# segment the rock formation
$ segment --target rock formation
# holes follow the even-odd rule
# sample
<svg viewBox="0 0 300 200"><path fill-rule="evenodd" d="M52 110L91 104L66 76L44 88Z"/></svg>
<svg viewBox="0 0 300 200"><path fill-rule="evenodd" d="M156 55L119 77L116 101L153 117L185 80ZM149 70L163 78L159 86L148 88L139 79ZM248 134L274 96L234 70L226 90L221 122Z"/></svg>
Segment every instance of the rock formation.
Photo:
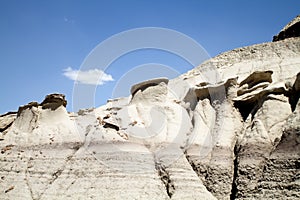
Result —
<svg viewBox="0 0 300 200"><path fill-rule="evenodd" d="M19 107L17 114L17 116L20 116L23 111L27 109L31 109L32 107L36 107L41 106L43 110L44 109L48 109L55 110L59 107L62 106L66 107L67 103L67 102L65 99L65 95L61 94L51 94L46 96L44 101L43 102L39 104L38 102L31 102L26 105L22 106Z"/></svg>
<svg viewBox="0 0 300 200"><path fill-rule="evenodd" d="M300 15L297 16L297 17L288 24L281 30L279 34L273 37L273 41L277 41L282 40L288 38L295 37L299 37L300 35Z"/></svg>
<svg viewBox="0 0 300 200"><path fill-rule="evenodd" d="M294 28L294 22L286 28L286 33L280 33L276 41L232 50L209 60L190 71L172 80L161 78L147 81L131 87L131 97L108 100L107 104L98 108L82 110L76 113L68 113L65 107L67 103L64 96L59 94L48 95L42 103L33 102L19 108L18 113L9 113L0 116L0 146L1 150L0 163L0 177L1 199L300 199L300 193L300 75L300 38L290 34L290 27Z"/></svg>
<svg viewBox="0 0 300 200"><path fill-rule="evenodd" d="M0 132L2 132L8 128L8 127L12 125L12 124L16 118L16 112L8 112L8 113L1 115L0 116Z"/></svg>

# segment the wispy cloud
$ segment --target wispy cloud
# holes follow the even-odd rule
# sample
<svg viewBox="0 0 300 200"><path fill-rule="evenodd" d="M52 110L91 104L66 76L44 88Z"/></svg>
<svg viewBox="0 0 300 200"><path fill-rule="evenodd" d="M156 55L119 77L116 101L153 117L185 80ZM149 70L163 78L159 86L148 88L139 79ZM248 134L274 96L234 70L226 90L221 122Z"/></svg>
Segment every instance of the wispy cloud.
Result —
<svg viewBox="0 0 300 200"><path fill-rule="evenodd" d="M113 77L109 74L107 74L103 71L98 69L92 69L85 71L77 70L71 68L71 67L67 67L69 68L64 69L63 75L72 80L76 81L77 83L93 85L102 85L109 81L114 81Z"/></svg>
<svg viewBox="0 0 300 200"><path fill-rule="evenodd" d="M75 22L75 20L65 17L64 18L64 22L74 24Z"/></svg>

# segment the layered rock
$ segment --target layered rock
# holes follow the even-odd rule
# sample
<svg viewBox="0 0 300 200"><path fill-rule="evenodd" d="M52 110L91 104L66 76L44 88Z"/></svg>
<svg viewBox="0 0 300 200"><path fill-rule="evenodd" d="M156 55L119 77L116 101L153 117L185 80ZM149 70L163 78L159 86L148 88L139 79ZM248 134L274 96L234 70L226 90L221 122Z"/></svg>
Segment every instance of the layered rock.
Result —
<svg viewBox="0 0 300 200"><path fill-rule="evenodd" d="M62 106L66 107L67 103L67 101L65 99L65 95L61 94L51 94L46 96L44 101L39 105L42 106L43 109L49 109L54 110L61 106Z"/></svg>
<svg viewBox="0 0 300 200"><path fill-rule="evenodd" d="M131 97L109 100L107 104L95 109L80 110L76 113L68 113L65 108L66 102L64 95L56 94L48 95L42 103L33 102L19 108L18 113L10 113L0 116L0 145L1 149L0 166L0 177L1 199L162 199L296 199L300 198L299 183L299 135L300 47L300 37L235 49L207 61L198 67L172 80L160 78L139 83L131 87Z"/></svg>
<svg viewBox="0 0 300 200"><path fill-rule="evenodd" d="M254 197L260 199L273 199L271 195L269 196L264 193L259 193L258 187L264 172L264 169L275 147L281 139L285 122L292 113L294 102L298 101L299 97L297 90L295 89L298 82L299 62L299 51L300 47L299 38L291 38L274 43L269 43L237 49L220 55L208 61L197 68L183 75L176 80L180 79L187 82L190 85L196 85L200 82L207 82L199 77L200 74L214 73L215 68L210 66L216 66L218 69L218 79L224 80L228 77L237 76L238 80L236 86L232 87L233 95L227 92L225 84L218 94L222 95L212 95L213 99L209 98L205 99L206 104L204 113L211 112L211 114L203 114L199 118L195 113L194 115L201 128L193 127L202 135L201 142L195 142L187 149L187 156L191 164L208 189L219 199L248 199ZM221 158L215 159L220 162L216 165L212 164L214 152L218 152L216 144L207 145L223 132L219 130L217 136L213 136L214 126L220 126L223 131L233 129L228 133L223 135L222 140L227 140L233 142L233 147L229 153L223 152L223 162ZM209 117L209 122L206 116L217 116L217 112L215 104L218 100L223 99L225 93L227 101L234 104L230 108L226 109L227 116L218 120L214 117ZM285 191L277 188L276 195L278 199L285 198ZM297 175L291 172L290 179L297 179ZM225 108L225 104L220 101L217 106ZM229 186L229 180L232 180L232 186ZM241 116L234 114L237 110ZM294 189L292 193L300 194ZM226 192L229 187L232 192ZM237 137L232 137L234 132ZM208 135L210 139L205 139ZM230 157L230 153L235 155Z"/></svg>
<svg viewBox="0 0 300 200"><path fill-rule="evenodd" d="M288 38L295 37L299 37L300 35L300 15L299 15L294 19L281 30L279 34L273 37L273 41L277 41L282 40Z"/></svg>
<svg viewBox="0 0 300 200"><path fill-rule="evenodd" d="M39 104L38 102L31 102L26 105L22 106L20 106L18 110L17 115L20 116L23 111L27 109L31 109L32 107L36 107L41 106L43 110L44 109L48 109L55 110L59 107L62 106L66 107L67 103L67 102L65 99L65 95L61 94L50 94L46 96L42 103Z"/></svg>
<svg viewBox="0 0 300 200"><path fill-rule="evenodd" d="M295 110L287 119L281 127L283 128L283 133L281 138L273 149L270 155L268 160L266 160L261 176L258 182L257 187L256 193L251 196L254 197L262 197L270 199L279 199L284 197L286 199L300 199L299 187L300 188L299 176L300 164L300 128L299 124L300 120L300 115L299 111L300 101Z"/></svg>
<svg viewBox="0 0 300 200"><path fill-rule="evenodd" d="M17 116L16 112L8 112L8 113L1 115L0 116L0 132L3 132L4 131L11 126L13 122L16 118Z"/></svg>

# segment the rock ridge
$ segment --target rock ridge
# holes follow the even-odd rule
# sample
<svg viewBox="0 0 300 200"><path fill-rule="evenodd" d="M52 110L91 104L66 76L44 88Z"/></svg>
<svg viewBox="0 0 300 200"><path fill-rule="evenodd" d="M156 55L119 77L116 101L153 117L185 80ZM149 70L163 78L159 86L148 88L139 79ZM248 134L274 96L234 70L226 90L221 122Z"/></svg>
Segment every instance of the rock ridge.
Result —
<svg viewBox="0 0 300 200"><path fill-rule="evenodd" d="M32 102L19 108L18 112L8 113L0 116L0 195L2 199L173 199L300 199L300 184L299 180L300 160L300 37L287 38L289 30L298 22L292 22L286 29L286 33L277 41L245 47L226 52L207 61L190 71L174 79L160 78L132 85L130 97L108 100L106 104L98 108L86 109L70 113L65 110L67 102L63 94L49 94L42 103Z"/></svg>

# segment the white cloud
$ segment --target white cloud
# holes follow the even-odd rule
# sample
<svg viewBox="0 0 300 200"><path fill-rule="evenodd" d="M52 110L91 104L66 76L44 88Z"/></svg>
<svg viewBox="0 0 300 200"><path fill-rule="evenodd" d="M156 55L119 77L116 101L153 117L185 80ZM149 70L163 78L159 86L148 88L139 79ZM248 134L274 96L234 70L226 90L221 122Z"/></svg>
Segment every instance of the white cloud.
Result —
<svg viewBox="0 0 300 200"><path fill-rule="evenodd" d="M113 77L109 74L107 74L103 71L98 69L91 69L86 71L74 70L70 67L69 67L65 69L63 75L72 80L76 81L76 83L86 84L93 85L102 85L109 81L114 81Z"/></svg>

